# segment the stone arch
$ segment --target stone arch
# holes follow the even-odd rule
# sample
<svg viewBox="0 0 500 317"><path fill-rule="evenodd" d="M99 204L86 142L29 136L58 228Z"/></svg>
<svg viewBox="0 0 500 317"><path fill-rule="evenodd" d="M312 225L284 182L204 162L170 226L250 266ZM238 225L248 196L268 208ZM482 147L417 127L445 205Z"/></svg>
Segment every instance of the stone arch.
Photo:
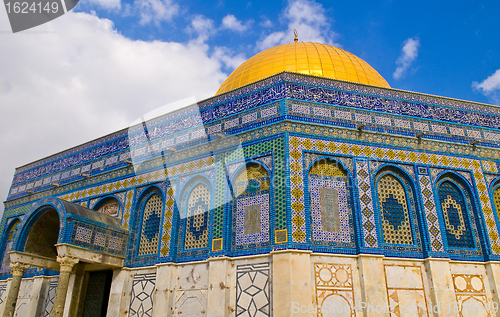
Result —
<svg viewBox="0 0 500 317"><path fill-rule="evenodd" d="M49 208L34 222L26 240L23 250L23 252L51 258L55 259L57 256L57 251L55 246L57 243L59 234L60 220L57 211Z"/></svg>
<svg viewBox="0 0 500 317"><path fill-rule="evenodd" d="M65 209L62 203L58 200L49 198L41 201L33 207L24 220L15 241L13 250L53 259L57 258L57 251L55 245L62 241L62 233L64 229L65 221Z"/></svg>

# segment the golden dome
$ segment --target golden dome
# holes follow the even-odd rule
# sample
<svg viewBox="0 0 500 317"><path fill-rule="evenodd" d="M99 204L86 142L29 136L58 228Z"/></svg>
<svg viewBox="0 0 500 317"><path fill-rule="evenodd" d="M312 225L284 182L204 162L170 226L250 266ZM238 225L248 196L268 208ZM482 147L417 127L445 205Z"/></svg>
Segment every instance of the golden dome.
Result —
<svg viewBox="0 0 500 317"><path fill-rule="evenodd" d="M285 71L317 76L383 87L390 88L389 84L385 80L378 72L367 63L358 57L346 51L336 47L319 43L303 42L296 42L294 43L284 44L267 49L255 55L242 64L230 74L217 91L216 95L222 94L281 72Z"/></svg>

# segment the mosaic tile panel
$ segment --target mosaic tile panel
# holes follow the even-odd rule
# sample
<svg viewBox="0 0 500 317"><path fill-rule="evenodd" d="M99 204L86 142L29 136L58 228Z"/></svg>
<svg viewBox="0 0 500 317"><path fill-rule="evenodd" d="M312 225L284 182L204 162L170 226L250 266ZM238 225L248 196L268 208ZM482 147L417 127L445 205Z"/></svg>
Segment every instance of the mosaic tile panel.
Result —
<svg viewBox="0 0 500 317"><path fill-rule="evenodd" d="M444 246L442 238L441 233L434 195L432 188L432 184L431 180L429 176L420 174L418 177L420 191L425 212L425 218L427 226L427 230L429 234L431 248L433 252L444 252ZM427 173L427 170L424 172Z"/></svg>
<svg viewBox="0 0 500 317"><path fill-rule="evenodd" d="M126 192L124 207L122 220L122 224L121 225L123 229L129 229L129 225L131 216L131 209L133 205L134 191L135 190L130 190Z"/></svg>
<svg viewBox="0 0 500 317"><path fill-rule="evenodd" d="M487 189L486 182L480 161L462 157L409 150L360 144L347 142L308 138L292 136L290 140L290 160L291 164L297 161L297 164L291 165L291 176L298 182L302 181L301 176L297 174L297 170L301 175L302 167L297 160L301 158L303 150L318 151L334 154L354 156L369 159L437 166L438 167L454 168L466 170L471 170L474 180L477 185L482 212L486 221L486 227L493 253L497 255L500 254L500 238L497 227ZM300 203L303 198L303 193L296 191L298 197L292 196L293 202L298 201L296 205L297 209L292 210L292 215L300 214ZM363 212L365 205L362 200L361 189L360 190L360 198ZM294 182L292 178L291 186L292 190L299 185L294 185ZM366 177L369 177L369 167L366 170ZM360 186L358 172L358 188ZM296 230L294 226L292 224L292 229ZM371 201L371 197L367 196Z"/></svg>
<svg viewBox="0 0 500 317"><path fill-rule="evenodd" d="M498 173L498 167L497 163L490 161L481 161L483 168L483 169L485 172L489 172Z"/></svg>
<svg viewBox="0 0 500 317"><path fill-rule="evenodd" d="M223 158L219 157L219 161L232 162L241 160L245 158L258 156L264 154L272 153L273 161L273 167L274 175L271 175L271 184L274 190L274 199L272 198L274 205L274 217L275 229L278 230L286 229L287 225L286 192L286 185L285 183L287 178L285 175L285 152L284 140L281 136L273 139L265 141L261 141L251 144L246 145L239 150L228 153ZM226 195L222 192L220 196L216 197L216 203L219 207L220 202L224 202ZM269 126L269 134L275 134L279 131ZM224 165L221 164L221 168L224 169ZM225 180L220 182L224 184ZM218 187L222 189L226 187ZM217 228L218 224L214 226Z"/></svg>
<svg viewBox="0 0 500 317"><path fill-rule="evenodd" d="M172 177L186 173L200 170L214 165L215 161L215 156L209 156L203 158L178 164L162 169L134 176L117 181L77 191L63 195L58 198L68 201L72 201L105 193L110 193L116 191L135 187L139 185L144 185L148 183L164 180L168 177Z"/></svg>
<svg viewBox="0 0 500 317"><path fill-rule="evenodd" d="M381 176L377 183L377 190L379 202L379 206L381 210L381 214L383 237L385 243L398 244L413 244L412 230L408 204L406 196L406 192L403 186L395 176L389 174Z"/></svg>
<svg viewBox="0 0 500 317"><path fill-rule="evenodd" d="M390 313L389 317L402 317L419 316L417 317L429 316L426 294L424 286L422 274L420 266L390 265L384 265L387 289L388 306Z"/></svg>
<svg viewBox="0 0 500 317"><path fill-rule="evenodd" d="M235 92L207 100L194 107L189 107L173 114L168 114L149 121L150 125L158 125L167 121L171 129L160 129L161 133L172 134L171 128L181 126L172 120L174 115L182 117L197 109L207 109L201 114L205 121L226 117L232 114L286 97L307 100L316 100L320 99L327 103L344 105L350 107L373 109L375 107L380 111L394 112L405 115L412 115L461 122L468 124L486 123L493 128L498 126L498 122L492 120L488 114L499 114L498 109L480 104L407 92L379 89L375 87L366 87L344 82L310 77L287 73L277 75L239 90ZM94 157L96 152L102 155L108 155L111 149L123 149L127 147L127 131L120 131L108 136L25 166L16 170L18 174L67 156L72 153L77 153L76 157L68 157L67 160L80 163ZM472 115L465 111L455 110L462 109L477 112ZM81 158L77 155L84 151L89 153ZM284 81L291 81L286 85L279 83ZM57 162L60 167L66 163ZM134 131L141 127L135 127L130 130ZM300 84L308 84L309 89ZM25 180L21 176L18 181ZM212 106L216 106L215 110L210 107ZM43 165L43 169L49 169ZM298 85L290 82L300 83ZM86 151L92 148L93 151ZM255 91L263 88L267 89Z"/></svg>
<svg viewBox="0 0 500 317"><path fill-rule="evenodd" d="M371 248L378 248L378 241L377 234L375 217L373 205L373 197L370 178L368 161L360 161L356 160L357 185L358 189L361 214L361 221L362 225L364 246Z"/></svg>
<svg viewBox="0 0 500 317"><path fill-rule="evenodd" d="M18 229L21 222L17 218L13 220L8 224L9 231L8 231L4 249L2 250L3 252L2 260L1 265L2 271L4 271L10 273L10 257L8 253L11 249L13 241L16 235L17 229Z"/></svg>
<svg viewBox="0 0 500 317"><path fill-rule="evenodd" d="M270 270L269 263L264 263L243 265L238 265L236 273L236 316L271 316L271 293Z"/></svg>
<svg viewBox="0 0 500 317"><path fill-rule="evenodd" d="M111 198L102 205L97 211L112 217L120 217L120 202L116 199L115 198Z"/></svg>
<svg viewBox="0 0 500 317"><path fill-rule="evenodd" d="M49 317L51 314L54 305L54 301L56 296L56 292L58 283L58 279L54 279L52 280L51 280L47 291L46 298L44 304L43 313L42 317Z"/></svg>
<svg viewBox="0 0 500 317"><path fill-rule="evenodd" d="M10 217L17 215L22 215L24 218L24 216L30 209L34 203L32 204L27 204L23 206L15 208L9 209L4 210L4 212L0 225L0 232L3 232L6 224L8 224L9 218Z"/></svg>
<svg viewBox="0 0 500 317"><path fill-rule="evenodd" d="M227 176L226 174L225 163L228 152L222 153L217 156L216 167L215 184L216 188L215 193L216 193L215 198L214 218L212 234L213 234L213 239L222 239L224 232L224 225L225 205L227 198L225 194L226 190L228 190Z"/></svg>
<svg viewBox="0 0 500 317"><path fill-rule="evenodd" d="M346 178L338 177L331 179L316 178L315 175L311 175L309 183L310 184L311 212L312 241L313 245L344 246L349 246L354 247L354 233L351 225L349 208L350 204Z"/></svg>
<svg viewBox="0 0 500 317"><path fill-rule="evenodd" d="M161 243L160 248L161 256L167 257L170 250L170 246L172 234L173 217L176 209L175 198L176 185L171 185L173 186L168 187L166 193L166 200L164 209L163 222L161 229Z"/></svg>
<svg viewBox="0 0 500 317"><path fill-rule="evenodd" d="M73 220L70 224L71 235L67 243L104 253L121 256L124 256L128 236L123 233L109 230L96 225Z"/></svg>
<svg viewBox="0 0 500 317"><path fill-rule="evenodd" d="M131 296L128 317L153 317L153 304L156 280L156 273L151 273L149 274L136 274L133 279L132 286Z"/></svg>
<svg viewBox="0 0 500 317"><path fill-rule="evenodd" d="M483 276L479 275L461 274L452 274L454 290L455 290L456 302L456 306L451 308L460 316L495 316L495 311L491 302L487 298L485 286L483 280Z"/></svg>
<svg viewBox="0 0 500 317"><path fill-rule="evenodd" d="M192 190L188 199L186 214L186 230L184 244L184 249L195 249L208 247L208 230L211 195L210 190L205 184L198 184Z"/></svg>
<svg viewBox="0 0 500 317"><path fill-rule="evenodd" d="M474 160L473 159L472 164L472 173L474 177L475 184L479 194L479 200L483 214L490 243L493 253L497 255L500 254L500 236L498 232L498 228L495 219L486 181L481 165L478 161Z"/></svg>
<svg viewBox="0 0 500 317"><path fill-rule="evenodd" d="M470 210L469 212L465 199L466 199L455 184L450 181L445 181L440 184L438 189L440 202L447 236L448 244L451 248L475 248L473 235L469 217Z"/></svg>
<svg viewBox="0 0 500 317"><path fill-rule="evenodd" d="M317 311L319 317L334 316L356 316L354 295L353 288L353 274L351 265L347 264L327 263L314 263L314 274Z"/></svg>
<svg viewBox="0 0 500 317"><path fill-rule="evenodd" d="M236 204L235 227L235 242L236 246L252 244L257 246L263 243L269 245L269 229L270 225L269 220L269 214L270 210L269 203L269 193L261 195L239 198Z"/></svg>
<svg viewBox="0 0 500 317"><path fill-rule="evenodd" d="M158 253L159 237L159 232L162 213L163 207L163 202L161 196L158 194L153 194L147 201L144 207L143 212L143 216L141 232L139 246L138 255L149 255Z"/></svg>

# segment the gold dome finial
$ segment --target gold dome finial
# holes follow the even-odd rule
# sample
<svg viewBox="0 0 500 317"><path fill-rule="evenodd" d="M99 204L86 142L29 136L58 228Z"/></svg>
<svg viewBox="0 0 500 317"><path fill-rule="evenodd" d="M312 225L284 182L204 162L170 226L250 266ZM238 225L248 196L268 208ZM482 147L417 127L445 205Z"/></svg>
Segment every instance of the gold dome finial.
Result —
<svg viewBox="0 0 500 317"><path fill-rule="evenodd" d="M293 30L295 36L294 41L294 42L298 42L298 31L297 33L296 29Z"/></svg>

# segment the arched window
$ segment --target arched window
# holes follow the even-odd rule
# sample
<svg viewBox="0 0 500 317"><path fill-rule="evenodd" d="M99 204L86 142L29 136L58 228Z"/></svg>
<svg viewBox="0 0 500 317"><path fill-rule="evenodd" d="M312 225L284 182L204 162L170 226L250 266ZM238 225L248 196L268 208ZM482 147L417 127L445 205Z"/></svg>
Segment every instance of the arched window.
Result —
<svg viewBox="0 0 500 317"><path fill-rule="evenodd" d="M411 224L412 222L409 209L410 207L407 191L399 179L393 175L388 173L381 176L378 181L377 186L378 197L381 214L383 237L384 243L410 245L414 244Z"/></svg>
<svg viewBox="0 0 500 317"><path fill-rule="evenodd" d="M462 191L456 183L447 179L440 183L438 189L439 199L443 216L445 229L449 248L475 248L474 239L470 219L472 208L469 199L464 191Z"/></svg>
<svg viewBox="0 0 500 317"><path fill-rule="evenodd" d="M112 197L110 197L100 201L94 208L94 210L107 215L109 216L116 217L120 215L120 203L116 198Z"/></svg>
<svg viewBox="0 0 500 317"><path fill-rule="evenodd" d="M211 203L211 195L208 186L203 183L198 183L191 191L187 200L187 207L185 212L186 218L186 225L184 245L184 250L193 249L204 248L208 246L208 234L209 214Z"/></svg>
<svg viewBox="0 0 500 317"><path fill-rule="evenodd" d="M235 198L233 205L233 249L253 248L263 246L269 246L269 221L270 205L269 201L270 197L270 176L266 169L260 164L252 162L245 165L236 176L232 185Z"/></svg>
<svg viewBox="0 0 500 317"><path fill-rule="evenodd" d="M339 164L329 159L320 159L314 163L309 172L309 189L312 235L312 245L340 246L350 242L354 248L354 242L353 229L351 224L352 220L351 195L348 184L348 179L347 174Z"/></svg>
<svg viewBox="0 0 500 317"><path fill-rule="evenodd" d="M15 234L20 223L21 222L17 219L16 219L11 222L11 223L9 227L8 235L6 240L5 245L2 262L2 267L7 268L9 268L10 264L10 257L8 254L12 246L13 241L15 237Z"/></svg>
<svg viewBox="0 0 500 317"><path fill-rule="evenodd" d="M138 254L139 255L147 255L156 254L158 250L159 236L159 232L161 216L163 207L163 201L161 195L156 193L150 196L147 200L144 205L143 212L143 217Z"/></svg>

